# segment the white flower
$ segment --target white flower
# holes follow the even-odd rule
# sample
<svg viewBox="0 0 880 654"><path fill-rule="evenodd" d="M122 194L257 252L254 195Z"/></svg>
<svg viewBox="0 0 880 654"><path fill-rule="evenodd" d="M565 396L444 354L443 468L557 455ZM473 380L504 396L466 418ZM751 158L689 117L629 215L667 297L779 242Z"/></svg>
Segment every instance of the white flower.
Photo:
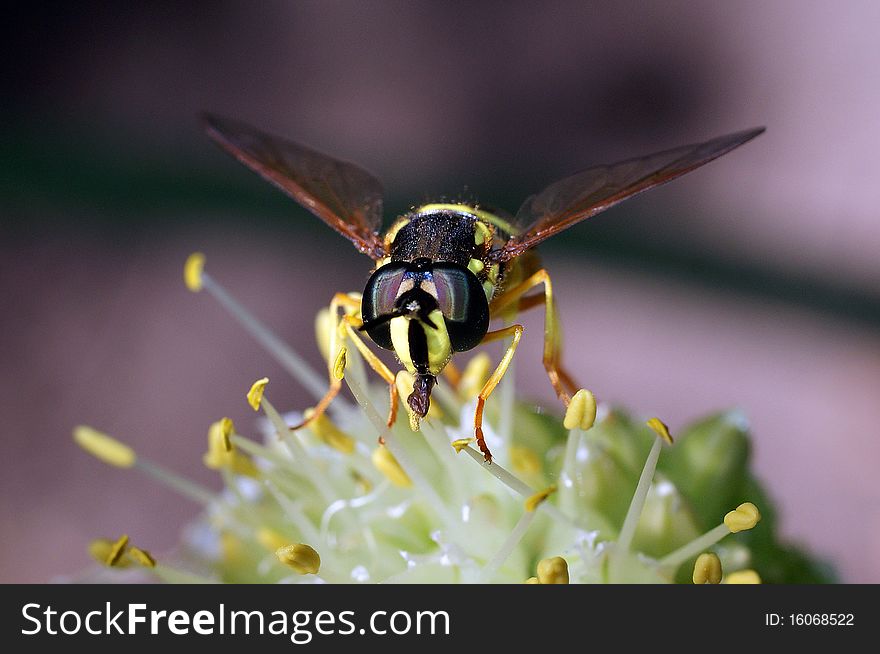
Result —
<svg viewBox="0 0 880 654"><path fill-rule="evenodd" d="M223 474L226 489L215 494L149 461L107 435L78 427L76 441L88 451L111 464L139 469L204 505L205 511L186 532L179 552L153 566L151 556L123 541L93 547L97 557L110 566L139 563L166 581L209 580L294 583L523 582L539 583L652 582L673 581L678 570L731 532L752 528L760 516L753 504L742 505L701 535L693 508L670 477L656 471L662 450L673 443L666 426L657 419L635 424L622 413L599 406L587 391L576 396L565 421L537 412L514 399L513 374L505 376L488 406L483 431L495 458L490 465L470 443L473 436L474 394L489 367L485 354L476 356L457 381L437 384L433 411L416 433L403 418L386 427L387 384L371 383L357 347L333 357L333 370L343 375L354 401L339 395L324 414L294 433L289 427L304 418L299 414L281 415L271 402L269 379L258 380L247 394L251 407L264 413L261 438L246 437L226 418L210 426L205 464ZM319 399L328 383L203 271L204 257L188 261L186 277L191 290L208 290L295 377ZM747 548L720 552L721 562L741 569L749 565ZM322 312L318 320L319 343L329 364L331 354L323 341L334 323ZM719 574L713 566L717 558L703 558L696 578L716 580Z"/></svg>

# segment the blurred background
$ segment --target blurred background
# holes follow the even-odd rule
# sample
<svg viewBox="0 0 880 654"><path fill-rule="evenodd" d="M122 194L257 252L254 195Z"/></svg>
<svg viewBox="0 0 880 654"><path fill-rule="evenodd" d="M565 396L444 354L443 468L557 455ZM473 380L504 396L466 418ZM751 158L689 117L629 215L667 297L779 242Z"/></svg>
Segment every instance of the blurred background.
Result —
<svg viewBox="0 0 880 654"><path fill-rule="evenodd" d="M302 409L312 400L207 297L185 291L181 263L195 249L206 252L210 273L318 367L312 334L314 313L338 290L362 290L370 261L299 207L213 147L194 119L202 109L226 114L363 165L386 183L388 218L425 199L471 197L514 211L527 195L578 169L764 124L767 134L697 172L609 211L541 247L559 296L570 370L600 398L677 427L716 409L740 406L754 426L754 467L780 508L784 535L835 566L843 582L880 582L880 217L880 39L880 5L869 0L845 2L587 3L268 2L18 4L6 22L2 117L0 233L0 408L4 429L0 484L0 582L41 582L88 565L87 542L128 532L136 543L157 551L170 548L198 508L134 473L107 467L76 449L69 435L74 424L88 423L134 444L139 453L215 488L219 480L201 465L208 423L228 414L246 434L255 421L242 396L254 379L268 375L275 404ZM549 401L553 395L540 367L541 315L528 316L517 371L522 394Z"/></svg>

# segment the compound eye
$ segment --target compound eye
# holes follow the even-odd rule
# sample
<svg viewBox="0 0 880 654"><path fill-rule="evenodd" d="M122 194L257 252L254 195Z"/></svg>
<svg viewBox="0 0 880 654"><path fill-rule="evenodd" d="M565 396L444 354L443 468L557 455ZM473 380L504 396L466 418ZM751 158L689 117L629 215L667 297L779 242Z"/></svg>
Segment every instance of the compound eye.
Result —
<svg viewBox="0 0 880 654"><path fill-rule="evenodd" d="M393 313L401 284L407 271L407 265L400 263L389 263L376 270L369 279L363 294L362 303L362 318L367 325L378 318ZM378 346L386 349L393 350L393 346L390 331L390 322L386 320L378 322L375 326L366 328L367 334Z"/></svg>
<svg viewBox="0 0 880 654"><path fill-rule="evenodd" d="M450 263L443 263L432 266L432 276L439 308L446 320L446 325L453 350L459 352L469 350L478 345L487 332L489 323L489 308L485 293L477 277L465 267Z"/></svg>

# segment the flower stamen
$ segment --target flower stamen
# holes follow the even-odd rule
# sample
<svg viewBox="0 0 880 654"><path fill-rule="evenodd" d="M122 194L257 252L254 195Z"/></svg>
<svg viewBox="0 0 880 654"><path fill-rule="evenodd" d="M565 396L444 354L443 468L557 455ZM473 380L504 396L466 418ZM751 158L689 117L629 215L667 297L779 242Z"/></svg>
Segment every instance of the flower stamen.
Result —
<svg viewBox="0 0 880 654"><path fill-rule="evenodd" d="M727 584L761 584L762 581L759 575L755 570L749 569L745 569L729 573L723 578L722 583Z"/></svg>
<svg viewBox="0 0 880 654"><path fill-rule="evenodd" d="M129 535L123 534L112 544L107 554L105 561L104 561L107 566L113 567L119 562L123 555L129 542Z"/></svg>
<svg viewBox="0 0 880 654"><path fill-rule="evenodd" d="M750 503L744 503L726 515L722 523L700 536L669 554L658 562L659 567L676 567L700 552L714 545L730 533L734 533L754 527L760 519L760 515L756 506ZM734 527L728 526L729 521Z"/></svg>
<svg viewBox="0 0 880 654"><path fill-rule="evenodd" d="M654 475L662 446L664 442L672 442L668 435L668 430L656 431L657 422L665 428L665 425L656 418L652 418L647 424L657 435L650 450L642 471L618 538L617 547L621 552L628 552L641 516Z"/></svg>
<svg viewBox="0 0 880 654"><path fill-rule="evenodd" d="M279 561L290 567L296 572L301 575L310 574L317 574L320 568L321 562L320 556L316 550L307 544L300 543L287 545L280 547L276 550L276 555Z"/></svg>
<svg viewBox="0 0 880 654"><path fill-rule="evenodd" d="M491 360L487 353L481 352L476 355L469 360L462 373L457 389L459 397L466 402L475 399L488 379L491 372Z"/></svg>
<svg viewBox="0 0 880 654"><path fill-rule="evenodd" d="M412 481L391 452L384 446L378 446L372 453L371 459L375 467L393 484L398 487L405 488L412 487Z"/></svg>
<svg viewBox="0 0 880 654"><path fill-rule="evenodd" d="M498 570L504 563L522 539L535 518L537 512L526 510L522 515L512 530L499 549L486 565L481 572L480 579L482 583L489 583L494 577Z"/></svg>
<svg viewBox="0 0 880 654"><path fill-rule="evenodd" d="M716 553L706 552L700 555L696 560L692 577L693 583L698 585L709 584L719 584L722 579L722 569L720 560Z"/></svg>
<svg viewBox="0 0 880 654"><path fill-rule="evenodd" d="M248 403L254 411L259 411L266 386L268 385L269 380L266 376L254 382L246 395Z"/></svg>
<svg viewBox="0 0 880 654"><path fill-rule="evenodd" d="M670 433L667 425L658 418L652 416L646 423L647 426L659 436L669 445L673 445L673 439Z"/></svg>
<svg viewBox="0 0 880 654"><path fill-rule="evenodd" d="M112 551L114 550L115 542L105 538L101 538L91 541L88 547L88 551L94 559L103 565L107 565ZM127 559L120 556L115 565L118 568L124 568L129 566L131 562Z"/></svg>
<svg viewBox="0 0 880 654"><path fill-rule="evenodd" d="M211 425L208 431L208 450L203 457L203 464L210 469L217 470L227 470L233 473L254 478L259 476L260 472L251 459L236 450L231 440L234 433L234 426L230 418L223 418Z"/></svg>
<svg viewBox="0 0 880 654"><path fill-rule="evenodd" d="M149 552L135 546L130 546L128 550L129 556L135 561L144 567L149 568L156 568L156 560Z"/></svg>
<svg viewBox="0 0 880 654"><path fill-rule="evenodd" d="M350 454L354 452L355 448L355 440L350 436L341 430L324 414L312 419L314 415L314 409L308 409L304 412L303 416L308 423L308 427L315 436L323 442L334 449L344 454Z"/></svg>
<svg viewBox="0 0 880 654"><path fill-rule="evenodd" d="M593 425L595 421L597 413L597 404L596 399L591 391L584 389L579 389L571 399L566 409L563 425L568 430L580 429L585 431L590 429Z"/></svg>
<svg viewBox="0 0 880 654"><path fill-rule="evenodd" d="M557 488L555 484L554 484L532 495L525 500L524 507L527 512L533 512L537 509L539 505L546 501L549 496L556 492Z"/></svg>
<svg viewBox="0 0 880 654"><path fill-rule="evenodd" d="M110 465L122 468L129 468L135 465L137 458L135 451L129 446L104 433L87 426L82 425L74 428L73 435L75 442L91 455Z"/></svg>
<svg viewBox="0 0 880 654"><path fill-rule="evenodd" d="M725 515L724 519L724 523L731 533L736 533L754 528L761 518L758 508L753 503L747 502L740 505L734 510Z"/></svg>
<svg viewBox="0 0 880 654"><path fill-rule="evenodd" d="M284 538L283 536L276 531L267 527L260 527L256 533L256 538L259 543L268 550L272 552L275 552L289 543L289 539Z"/></svg>
<svg viewBox="0 0 880 654"><path fill-rule="evenodd" d="M207 505L213 502L214 496L212 492L156 464L138 457L133 449L129 446L108 435L86 426L80 426L74 429L73 435L74 439L85 451L106 463L117 467L128 468L134 467L196 502Z"/></svg>
<svg viewBox="0 0 880 654"><path fill-rule="evenodd" d="M261 391L259 406L274 428L278 438L288 450L293 460L301 463L297 470L307 477L313 485L321 494L325 502L331 502L335 494L332 488L320 471L312 458L304 448L295 434L291 433L283 418ZM254 384L258 384L263 380L260 380Z"/></svg>
<svg viewBox="0 0 880 654"><path fill-rule="evenodd" d="M536 491L500 465L493 461L490 465L486 462L483 455L472 448L467 443L461 444L459 451L463 451L485 470L495 477L503 484L512 490L526 498L531 497ZM586 529L586 525L581 525L578 521L561 511L558 507L548 503L541 503L536 507L546 512L548 516L579 529Z"/></svg>
<svg viewBox="0 0 880 654"><path fill-rule="evenodd" d="M471 443L475 442L475 438L465 438L454 440L451 444L458 454L464 449L468 447Z"/></svg>
<svg viewBox="0 0 880 654"><path fill-rule="evenodd" d="M562 556L555 556L557 557L547 558L540 561L537 566L537 579L540 584L569 584L569 573L567 561Z"/></svg>
<svg viewBox="0 0 880 654"><path fill-rule="evenodd" d="M89 552L95 559L107 567L118 568L127 568L133 562L147 568L155 568L156 564L155 560L147 551L130 544L129 535L123 535L115 541L103 538L92 541L89 546Z"/></svg>
<svg viewBox="0 0 880 654"><path fill-rule="evenodd" d="M356 401L379 434L380 438L384 440L384 444L411 480L416 488L436 511L446 525L456 525L457 522L434 488L397 443L385 421L379 414L366 393L357 380L348 375L345 381Z"/></svg>
<svg viewBox="0 0 880 654"><path fill-rule="evenodd" d="M185 284L190 291L195 292L200 292L203 287L203 282L202 278L205 261L205 255L200 252L195 252L190 255L185 262L184 271L184 278Z"/></svg>
<svg viewBox="0 0 880 654"><path fill-rule="evenodd" d="M333 376L336 380L340 380L344 379L347 360L347 347L341 346L334 361L332 369Z"/></svg>

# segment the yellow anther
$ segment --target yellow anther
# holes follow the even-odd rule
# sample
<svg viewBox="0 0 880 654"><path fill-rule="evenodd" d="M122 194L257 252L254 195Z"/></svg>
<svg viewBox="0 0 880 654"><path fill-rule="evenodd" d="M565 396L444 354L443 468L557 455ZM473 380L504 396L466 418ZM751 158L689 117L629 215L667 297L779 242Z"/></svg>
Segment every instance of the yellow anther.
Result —
<svg viewBox="0 0 880 654"><path fill-rule="evenodd" d="M559 556L550 558L547 558L540 561L537 566L537 577L540 584L569 584L569 575L568 566L566 560Z"/></svg>
<svg viewBox="0 0 880 654"><path fill-rule="evenodd" d="M222 447L227 452L231 452L233 449L231 438L234 432L234 425L231 419L225 417L215 424L219 433Z"/></svg>
<svg viewBox="0 0 880 654"><path fill-rule="evenodd" d="M557 488L555 484L534 494L525 500L524 504L526 511L532 512L536 510L539 505L543 502L551 495L556 492Z"/></svg>
<svg viewBox="0 0 880 654"><path fill-rule="evenodd" d="M194 252L187 259L184 268L184 280L188 289L193 292L198 292L202 290L203 284L202 274L205 262L205 255L199 252Z"/></svg>
<svg viewBox="0 0 880 654"><path fill-rule="evenodd" d="M247 400L249 404L255 411L259 411L265 388L269 382L269 378L265 377L254 382L247 394Z"/></svg>
<svg viewBox="0 0 880 654"><path fill-rule="evenodd" d="M361 494L365 494L369 493L373 489L373 485L369 479L365 477L355 470L351 470L350 473Z"/></svg>
<svg viewBox="0 0 880 654"><path fill-rule="evenodd" d="M76 443L90 454L108 464L123 468L132 467L136 461L136 455L133 449L110 436L87 426L77 426L73 431L73 437Z"/></svg>
<svg viewBox="0 0 880 654"><path fill-rule="evenodd" d="M203 461L206 467L213 469L219 469L227 465L229 457L229 453L233 451L233 447L224 427L224 421L229 419L224 418L211 424L208 433L208 450L203 457Z"/></svg>
<svg viewBox="0 0 880 654"><path fill-rule="evenodd" d="M321 561L318 552L310 546L306 544L291 544L280 547L276 551L276 555L279 560L290 567L299 574L303 575L308 574L317 574L320 568Z"/></svg>
<svg viewBox="0 0 880 654"><path fill-rule="evenodd" d="M331 420L324 414L311 421L308 426L314 435L328 445L345 454L351 454L355 448L355 440L335 426ZM304 413L304 417L309 420L314 414L314 409L307 409Z"/></svg>
<svg viewBox="0 0 880 654"><path fill-rule="evenodd" d="M385 446L379 446L373 452L371 458L374 466L388 478L395 486L402 487L412 487L412 481L397 461L391 452Z"/></svg>
<svg viewBox="0 0 880 654"><path fill-rule="evenodd" d="M147 551L134 546L130 546L128 553L132 560L147 568L153 568L156 566L156 562L153 556Z"/></svg>
<svg viewBox="0 0 880 654"><path fill-rule="evenodd" d="M115 566L121 560L129 542L129 535L123 535L112 544L108 552L104 563L109 566Z"/></svg>
<svg viewBox="0 0 880 654"><path fill-rule="evenodd" d="M539 584L541 583L537 577L535 576L529 578L523 583L528 584Z"/></svg>
<svg viewBox="0 0 880 654"><path fill-rule="evenodd" d="M345 347L341 347L334 362L333 369L333 375L336 380L343 380L346 366L346 357L347 353Z"/></svg>
<svg viewBox="0 0 880 654"><path fill-rule="evenodd" d="M260 471L249 457L237 451L231 452L231 461L229 468L233 473L244 476L257 479L261 476Z"/></svg>
<svg viewBox="0 0 880 654"><path fill-rule="evenodd" d="M724 524L727 526L731 533L735 533L751 529L759 522L761 517L758 508L749 501L740 505L734 510L726 514L724 518Z"/></svg>
<svg viewBox="0 0 880 654"><path fill-rule="evenodd" d="M111 540L104 538L94 540L89 543L88 550L91 556L97 560L103 563L106 559L112 546L112 542Z"/></svg>
<svg viewBox="0 0 880 654"><path fill-rule="evenodd" d="M259 476L259 471L251 459L236 450L231 441L231 436L235 430L232 421L226 417L211 424L208 433L208 450L203 456L203 462L205 466L213 470L228 469L234 473L255 478Z"/></svg>
<svg viewBox="0 0 880 654"><path fill-rule="evenodd" d="M331 339L335 328L334 320L329 308L325 307L317 313L315 321L315 334L318 347L325 361L329 361L329 351Z"/></svg>
<svg viewBox="0 0 880 654"><path fill-rule="evenodd" d="M669 445L673 445L673 439L666 424L662 422L659 418L653 417L646 422L646 425L660 437Z"/></svg>
<svg viewBox="0 0 880 654"><path fill-rule="evenodd" d="M566 410L564 421L564 427L569 430L576 429L588 430L592 427L595 421L597 410L597 406L595 397L591 391L584 389L580 389L572 398Z"/></svg>
<svg viewBox="0 0 880 654"><path fill-rule="evenodd" d="M458 454L471 443L472 443L476 440L473 438L465 438L461 439L458 439L452 442L451 444Z"/></svg>
<svg viewBox="0 0 880 654"><path fill-rule="evenodd" d="M694 584L720 584L722 577L722 569L719 557L715 553L707 552L699 555L695 563L692 580Z"/></svg>
<svg viewBox="0 0 880 654"><path fill-rule="evenodd" d="M729 573L725 576L722 583L727 584L761 584L762 581L759 575L755 570L749 569L745 569Z"/></svg>
<svg viewBox="0 0 880 654"><path fill-rule="evenodd" d="M475 398L483 388L491 373L491 359L485 352L481 352L469 360L462 373L458 388L458 392L460 397L465 400L469 400Z"/></svg>
<svg viewBox="0 0 880 654"><path fill-rule="evenodd" d="M542 472L542 464L540 459L534 451L524 446L512 445L509 449L509 454L512 467L514 471L524 475L533 475Z"/></svg>
<svg viewBox="0 0 880 654"><path fill-rule="evenodd" d="M88 550L91 556L100 563L106 565L115 544L114 541L104 538L94 540L88 545ZM114 567L124 568L129 566L131 561L124 557L120 557Z"/></svg>
<svg viewBox="0 0 880 654"><path fill-rule="evenodd" d="M262 527L257 530L256 537L259 543L269 551L276 551L283 547L289 543L289 539L284 538L281 534L267 527Z"/></svg>

